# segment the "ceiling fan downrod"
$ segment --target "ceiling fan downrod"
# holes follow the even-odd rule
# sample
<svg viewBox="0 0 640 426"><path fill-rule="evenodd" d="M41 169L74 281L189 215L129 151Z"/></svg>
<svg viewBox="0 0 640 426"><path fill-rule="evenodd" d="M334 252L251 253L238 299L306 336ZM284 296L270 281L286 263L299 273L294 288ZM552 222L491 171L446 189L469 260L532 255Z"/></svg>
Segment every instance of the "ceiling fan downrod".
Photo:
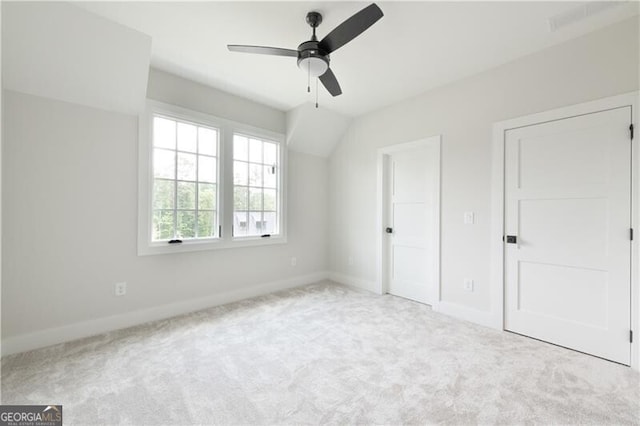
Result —
<svg viewBox="0 0 640 426"><path fill-rule="evenodd" d="M313 33L312 34L311 41L317 41L316 30L316 29L322 22L322 15L318 12L314 11L310 11L306 16L306 21L312 28Z"/></svg>

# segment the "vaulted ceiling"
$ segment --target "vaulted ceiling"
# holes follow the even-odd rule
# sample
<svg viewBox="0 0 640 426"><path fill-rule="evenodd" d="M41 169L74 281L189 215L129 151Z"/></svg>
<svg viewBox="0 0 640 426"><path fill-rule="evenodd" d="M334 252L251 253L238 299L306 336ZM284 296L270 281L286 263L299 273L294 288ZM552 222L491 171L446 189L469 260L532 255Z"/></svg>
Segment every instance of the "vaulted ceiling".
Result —
<svg viewBox="0 0 640 426"><path fill-rule="evenodd" d="M320 89L320 104L327 109L351 116L358 115L418 94L589 32L638 13L638 2L622 2L614 8L604 2L531 2L378 2L385 16L366 32L331 55L331 65L342 86L343 94L335 99ZM297 68L295 58L230 53L225 46L230 43L263 45L293 48L310 37L310 28L305 21L306 12L313 10L321 12L325 18L317 31L320 38L344 20L368 4L364 2L79 2L74 4L152 37L152 66L267 104L286 111L313 100L314 94L307 94L307 76ZM551 32L548 20L556 16L570 24Z"/></svg>
<svg viewBox="0 0 640 426"><path fill-rule="evenodd" d="M308 11L319 11L325 17L318 31L319 38L370 3L356 2L4 2L2 18L3 88L95 107L136 114L144 107L149 66L265 104L287 112L287 142L291 149L322 156L329 156L354 117L480 72L638 14L640 2L378 2L385 16L356 39L331 54L331 67L342 85L343 94L333 98L320 86L320 109L313 108L315 93L307 93L307 75L296 67L296 58L230 53L225 46L230 43L264 45L295 49L299 43L309 39L311 32L304 19Z"/></svg>

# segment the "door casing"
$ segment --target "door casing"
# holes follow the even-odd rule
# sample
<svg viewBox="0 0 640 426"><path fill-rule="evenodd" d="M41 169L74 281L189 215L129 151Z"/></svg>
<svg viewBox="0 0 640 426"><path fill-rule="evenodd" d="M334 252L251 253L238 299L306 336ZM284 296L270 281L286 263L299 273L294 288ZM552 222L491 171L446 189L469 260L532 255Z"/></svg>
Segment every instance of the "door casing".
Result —
<svg viewBox="0 0 640 426"><path fill-rule="evenodd" d="M640 91L625 94L574 105L494 123L493 129L492 160L491 239L491 306L491 326L504 331L504 244L502 240L504 231L505 185L505 134L507 130L616 108L630 106L632 110L633 123L636 130L631 150L631 170L632 180L631 203L632 209L631 216L632 228L637 229L640 222L638 203L640 196L640 182L638 172L639 161L638 150L635 146L640 139L637 129L640 115L638 110ZM639 315L640 305L640 284L638 278L639 253L637 236L631 243L631 321L630 328L635 334L631 347L631 368L640 371L640 319Z"/></svg>

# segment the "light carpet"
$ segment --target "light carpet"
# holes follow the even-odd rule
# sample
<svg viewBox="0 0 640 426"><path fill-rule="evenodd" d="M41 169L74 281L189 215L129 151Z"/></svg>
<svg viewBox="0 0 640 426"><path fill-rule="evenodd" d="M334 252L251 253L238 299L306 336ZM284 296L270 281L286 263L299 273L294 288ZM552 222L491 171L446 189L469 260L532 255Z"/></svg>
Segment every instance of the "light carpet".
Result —
<svg viewBox="0 0 640 426"><path fill-rule="evenodd" d="M279 424L542 424L640 424L640 375L627 367L509 333L492 330L433 312L428 306L388 295L382 296L356 291L326 281L318 284L234 303L179 317L4 358L2 362L2 395L4 404L63 404L65 424L87 425L98 424L165 425L216 424L270 425Z"/></svg>

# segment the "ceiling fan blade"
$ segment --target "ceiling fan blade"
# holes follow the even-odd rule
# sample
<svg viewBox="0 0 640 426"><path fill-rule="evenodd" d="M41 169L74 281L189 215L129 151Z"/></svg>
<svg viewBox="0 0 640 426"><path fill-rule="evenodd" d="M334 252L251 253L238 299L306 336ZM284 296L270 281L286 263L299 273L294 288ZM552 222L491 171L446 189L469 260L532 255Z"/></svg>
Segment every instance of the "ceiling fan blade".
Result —
<svg viewBox="0 0 640 426"><path fill-rule="evenodd" d="M319 78L324 86L333 97L337 96L343 93L338 82L335 76L330 68L323 74Z"/></svg>
<svg viewBox="0 0 640 426"><path fill-rule="evenodd" d="M361 10L339 25L320 41L319 46L324 52L330 53L338 49L358 36L381 18L384 14L379 7L374 3Z"/></svg>
<svg viewBox="0 0 640 426"><path fill-rule="evenodd" d="M297 59L298 54L297 50L288 49L272 47L260 46L238 45L227 45L228 49L234 52L249 53L270 55L283 56L296 57Z"/></svg>

